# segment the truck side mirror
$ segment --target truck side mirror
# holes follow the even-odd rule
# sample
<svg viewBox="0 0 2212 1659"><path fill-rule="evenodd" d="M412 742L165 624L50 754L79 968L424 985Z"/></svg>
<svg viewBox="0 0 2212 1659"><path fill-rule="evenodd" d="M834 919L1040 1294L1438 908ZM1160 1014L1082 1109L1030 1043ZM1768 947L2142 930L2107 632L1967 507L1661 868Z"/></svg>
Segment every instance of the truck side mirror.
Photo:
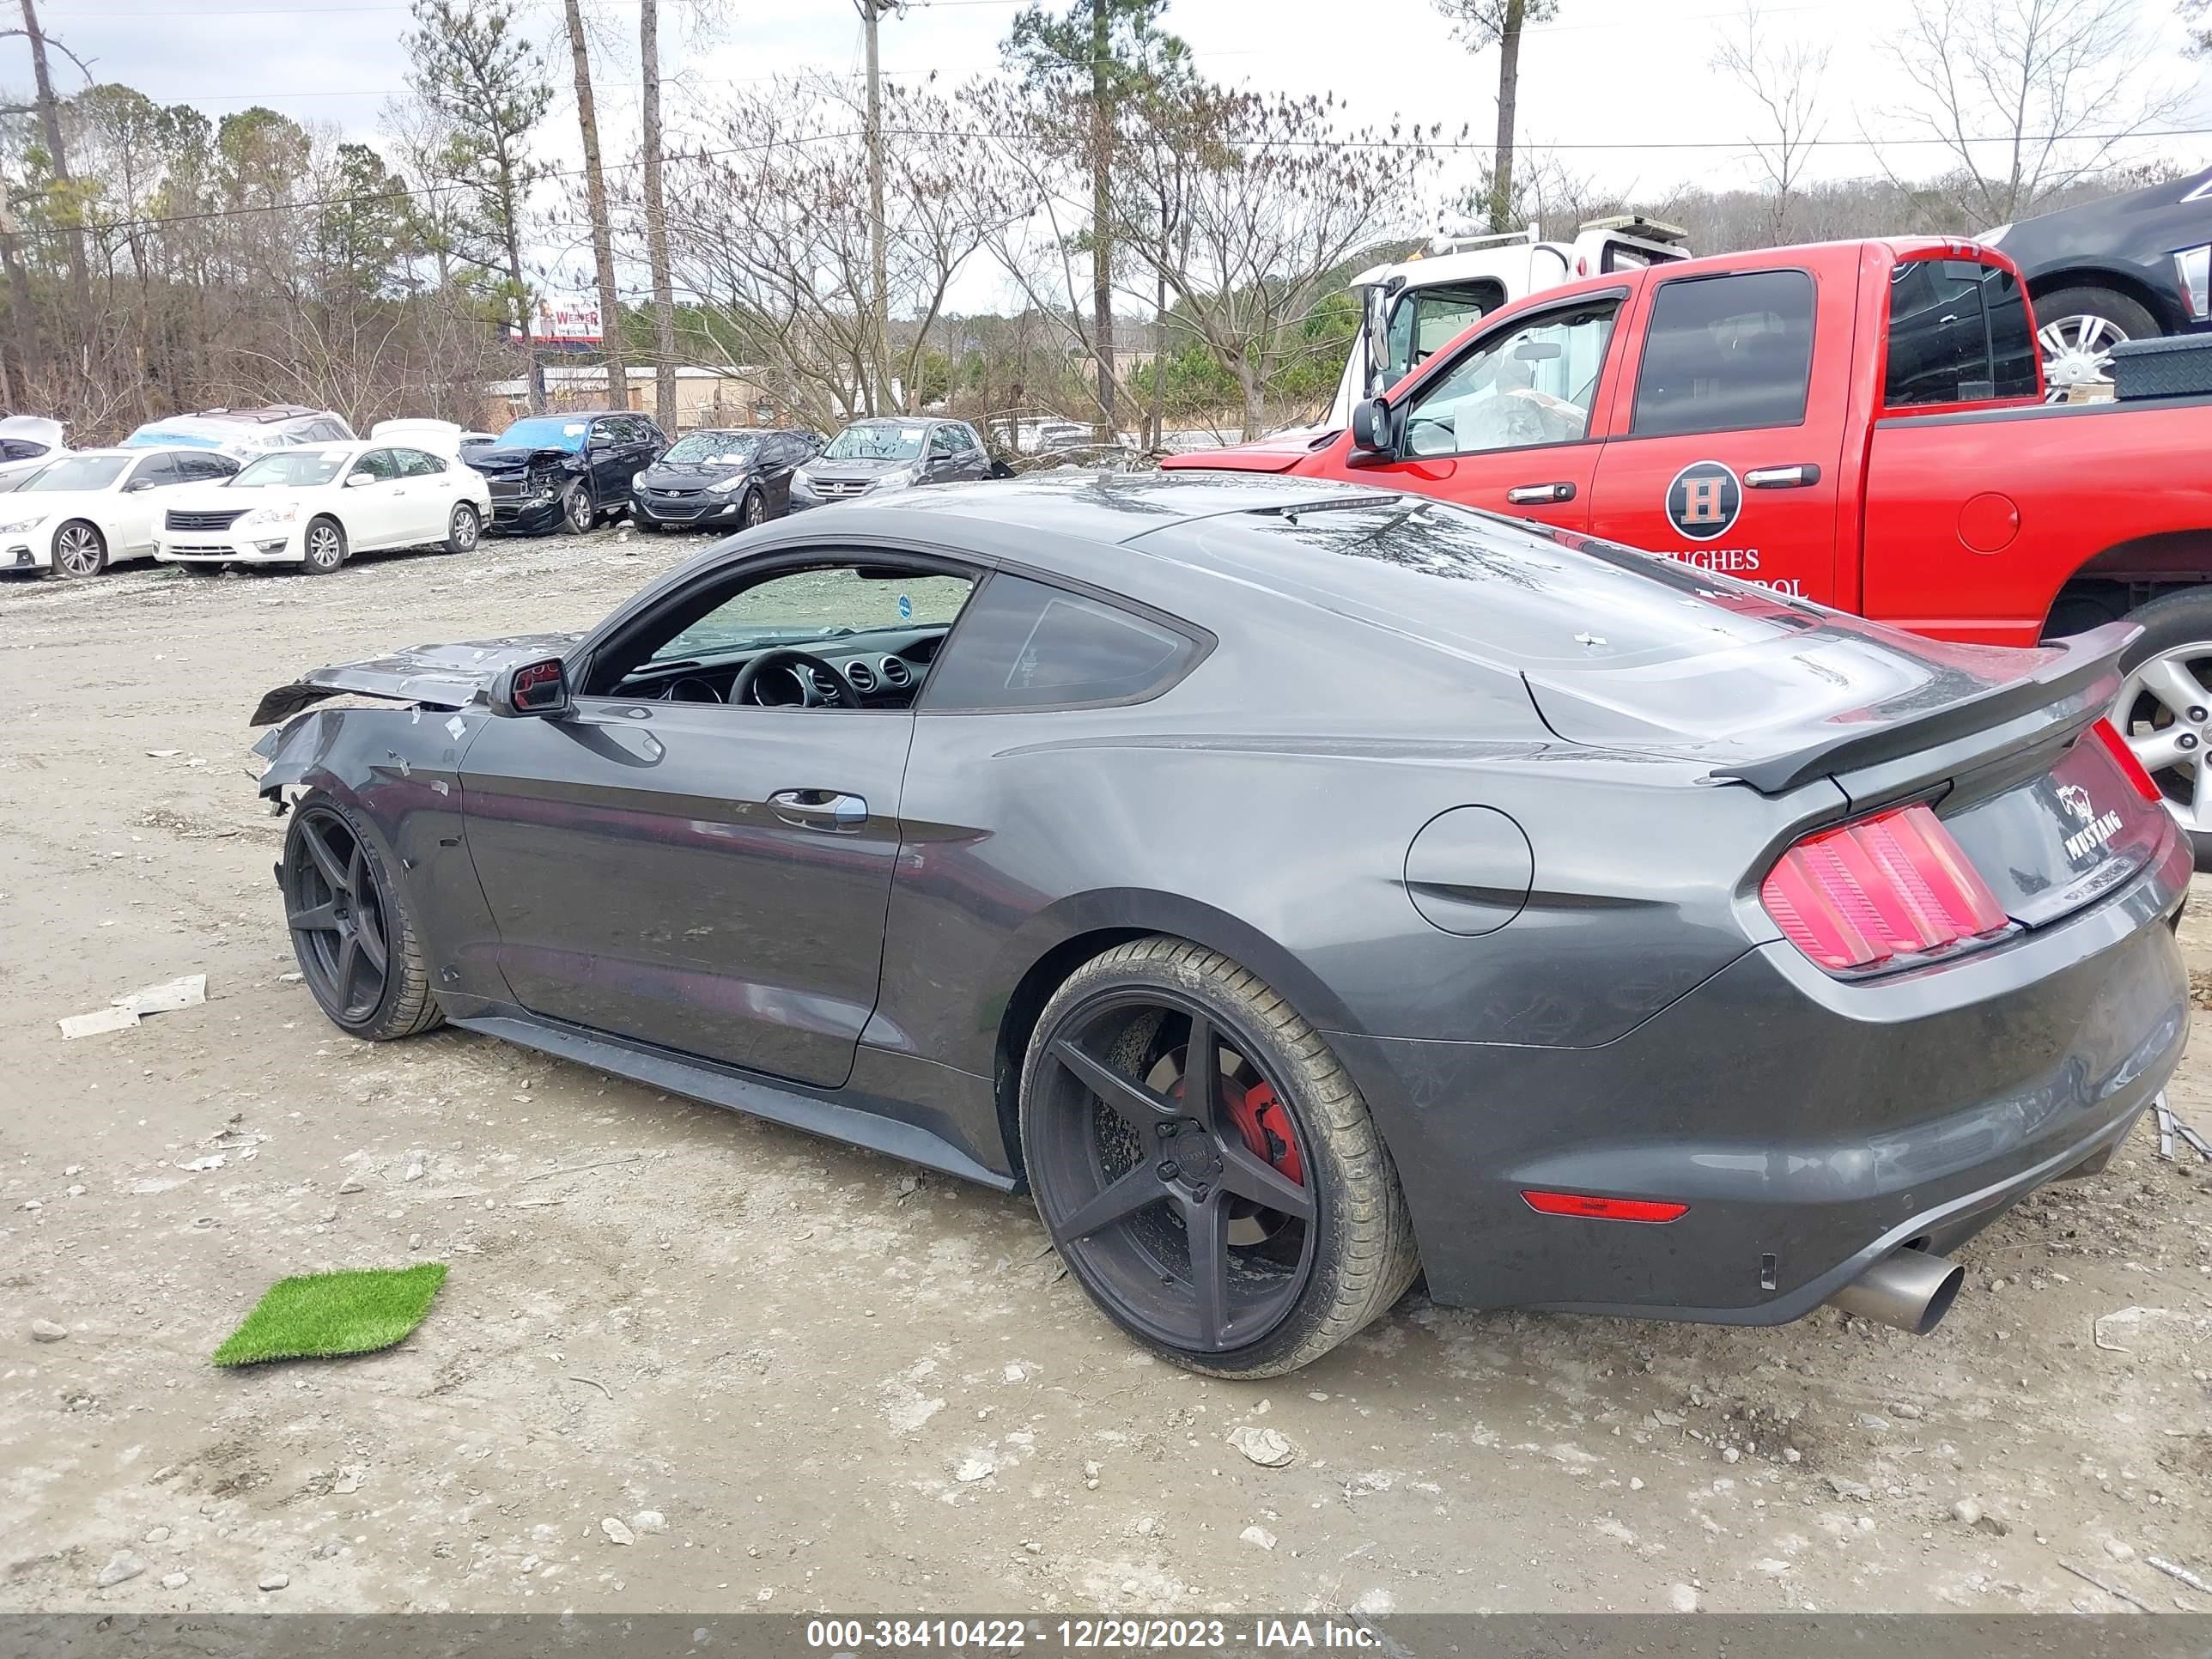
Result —
<svg viewBox="0 0 2212 1659"><path fill-rule="evenodd" d="M1366 288L1363 293L1363 323L1367 364L1365 393L1369 398L1378 398L1389 387L1388 330L1392 302L1406 285L1403 275L1392 277L1388 283Z"/></svg>
<svg viewBox="0 0 2212 1659"><path fill-rule="evenodd" d="M1395 449L1395 422L1388 403L1380 397L1372 397L1356 404L1351 414L1353 450L1376 455L1390 455Z"/></svg>
<svg viewBox="0 0 2212 1659"><path fill-rule="evenodd" d="M489 703L495 715L562 719L572 712L572 701L564 662L556 657L505 670L495 682Z"/></svg>

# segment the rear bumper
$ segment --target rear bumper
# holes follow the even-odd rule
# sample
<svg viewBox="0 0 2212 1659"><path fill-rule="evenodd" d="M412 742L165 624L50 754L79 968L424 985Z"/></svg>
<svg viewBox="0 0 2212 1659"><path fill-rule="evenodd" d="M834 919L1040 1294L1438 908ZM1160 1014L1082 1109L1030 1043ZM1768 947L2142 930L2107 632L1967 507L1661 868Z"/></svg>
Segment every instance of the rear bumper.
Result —
<svg viewBox="0 0 2212 1659"><path fill-rule="evenodd" d="M1771 1325L1802 1316L1901 1244L1954 1248L2039 1186L2106 1152L2165 1086L2181 1055L2188 1030L2187 981L2170 924L2186 890L2190 854L2177 840L2166 856L2107 901L2054 926L1942 969L1856 986L1831 979L1784 943L1758 947L1618 1040L1585 1049L1332 1036L1330 1040L1371 1104L1406 1188L1432 1295L1448 1304L1532 1307L1715 1322ZM1531 1188L1686 1203L1686 1213L1663 1225L1537 1215L1519 1196Z"/></svg>

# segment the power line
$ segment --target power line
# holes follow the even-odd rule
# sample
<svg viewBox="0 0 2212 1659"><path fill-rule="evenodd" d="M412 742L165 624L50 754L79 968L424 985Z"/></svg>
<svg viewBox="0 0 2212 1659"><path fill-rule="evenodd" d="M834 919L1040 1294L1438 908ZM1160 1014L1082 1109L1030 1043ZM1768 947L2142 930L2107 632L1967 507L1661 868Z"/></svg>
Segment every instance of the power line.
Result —
<svg viewBox="0 0 2212 1659"><path fill-rule="evenodd" d="M471 182L447 181L359 194L293 198L265 204L89 223L78 228L95 234L163 228L169 226L325 208L356 206L482 190L485 186ZM2212 127L2124 132L2006 135L1966 138L1813 139L1807 144L1854 149L2055 143L2105 143L2212 136ZM1281 148L1492 153L1497 147L1489 140L1280 138L1258 142ZM1726 141L1648 141L1624 143L1515 143L1514 152L1654 150L1711 152L1744 149L1747 140ZM662 153L663 165L706 161L798 144L843 141L865 136L860 128L781 137L750 144ZM1024 137L1021 133L975 130L884 129L886 138L945 138L1012 142ZM537 176L541 181L585 177L584 167L549 168ZM607 164L602 171L612 173L642 167L642 159Z"/></svg>

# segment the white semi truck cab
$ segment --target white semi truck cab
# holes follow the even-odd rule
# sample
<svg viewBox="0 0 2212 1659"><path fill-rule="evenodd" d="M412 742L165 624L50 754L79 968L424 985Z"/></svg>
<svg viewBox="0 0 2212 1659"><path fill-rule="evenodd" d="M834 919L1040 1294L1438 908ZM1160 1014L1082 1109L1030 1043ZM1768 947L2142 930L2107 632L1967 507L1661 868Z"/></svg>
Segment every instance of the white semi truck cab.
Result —
<svg viewBox="0 0 2212 1659"><path fill-rule="evenodd" d="M1484 315L1528 294L1587 276L1690 258L1686 230L1639 216L1628 215L1587 222L1571 243L1540 240L1534 227L1490 235L1433 238L1426 249L1401 262L1374 267L1352 278L1352 289L1360 299L1366 324L1355 338L1324 427L1340 430L1349 424L1355 404L1381 392ZM1379 359L1372 342L1382 340Z"/></svg>

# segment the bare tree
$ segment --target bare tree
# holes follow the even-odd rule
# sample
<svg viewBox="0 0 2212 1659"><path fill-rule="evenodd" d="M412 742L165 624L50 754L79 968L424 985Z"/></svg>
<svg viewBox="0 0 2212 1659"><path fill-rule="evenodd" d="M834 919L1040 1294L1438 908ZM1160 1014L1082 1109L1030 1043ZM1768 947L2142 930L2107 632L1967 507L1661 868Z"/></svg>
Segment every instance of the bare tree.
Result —
<svg viewBox="0 0 2212 1659"><path fill-rule="evenodd" d="M673 435L677 423L674 307L662 170L661 78L659 66L658 0L641 0L640 40L642 82L641 101L642 191L654 333L654 416L664 432Z"/></svg>
<svg viewBox="0 0 2212 1659"><path fill-rule="evenodd" d="M70 279L79 329L89 328L92 314L87 241L72 198L72 177L48 55L49 46L66 54L89 82L91 77L82 60L43 32L33 0L20 0L23 33L29 41L36 94L36 106L45 140L48 169L63 198L70 258Z"/></svg>
<svg viewBox="0 0 2212 1659"><path fill-rule="evenodd" d="M1786 241L1791 206L1825 123L1820 111L1820 95L1830 55L1829 46L1797 39L1777 45L1769 36L1760 10L1753 0L1729 31L1720 32L1712 61L1747 92L1765 112L1767 131L1750 136L1753 151L1774 191L1769 240L1777 244Z"/></svg>
<svg viewBox="0 0 2212 1659"><path fill-rule="evenodd" d="M2212 57L2212 0L2183 0L2180 9L2182 16L2191 29L2191 42L2189 51L2190 56L2199 58Z"/></svg>
<svg viewBox="0 0 2212 1659"><path fill-rule="evenodd" d="M1943 191L1958 230L1985 228L2031 213L2052 192L2118 163L2136 136L2176 113L2186 95L2170 78L2147 69L2150 56L2139 27L2136 0L1917 0L1911 20L1885 47L1916 93L1911 105L1889 113L1891 125L1931 141L1954 172Z"/></svg>
<svg viewBox="0 0 2212 1659"><path fill-rule="evenodd" d="M621 335L619 302L605 177L603 164L584 17L580 0L563 0L575 100L583 151L585 193L599 303L602 349L611 407L625 410L629 407L629 386Z"/></svg>
<svg viewBox="0 0 2212 1659"><path fill-rule="evenodd" d="M1500 52L1495 152L1491 169L1489 230L1499 232L1519 228L1509 222L1512 205L1519 58L1524 28L1549 21L1557 15L1559 0L1433 0L1438 10L1452 21L1454 34L1474 53L1497 46Z"/></svg>
<svg viewBox="0 0 2212 1659"><path fill-rule="evenodd" d="M1158 118L1195 163L1182 213L1171 222L1154 218L1134 202L1116 216L1129 244L1164 280L1180 314L1234 376L1242 394L1245 434L1253 437L1266 428L1267 386L1305 318L1349 258L1392 231L1402 232L1413 212L1415 185L1433 166L1433 155L1412 134L1335 131L1326 100L1196 87L1163 105Z"/></svg>

